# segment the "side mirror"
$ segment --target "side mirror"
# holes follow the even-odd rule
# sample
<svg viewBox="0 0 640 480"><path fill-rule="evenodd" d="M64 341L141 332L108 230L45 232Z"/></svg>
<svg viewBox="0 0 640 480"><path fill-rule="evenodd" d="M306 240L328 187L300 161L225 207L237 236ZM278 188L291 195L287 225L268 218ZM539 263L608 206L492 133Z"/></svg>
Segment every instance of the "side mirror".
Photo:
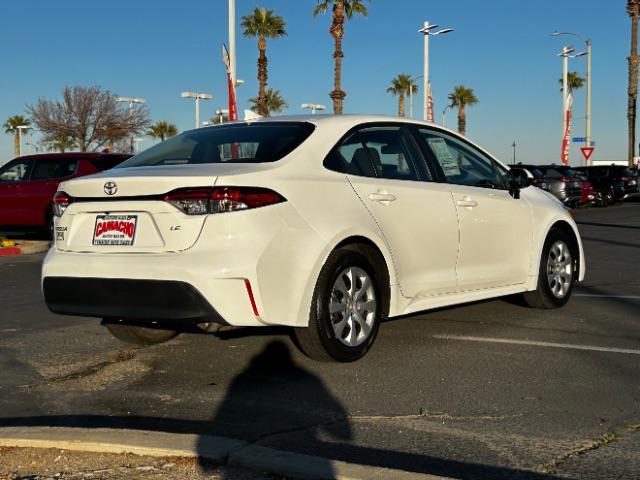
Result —
<svg viewBox="0 0 640 480"><path fill-rule="evenodd" d="M533 176L528 170L520 168L513 168L508 171L509 187L509 193L516 199L520 199L520 190L528 187L533 184Z"/></svg>

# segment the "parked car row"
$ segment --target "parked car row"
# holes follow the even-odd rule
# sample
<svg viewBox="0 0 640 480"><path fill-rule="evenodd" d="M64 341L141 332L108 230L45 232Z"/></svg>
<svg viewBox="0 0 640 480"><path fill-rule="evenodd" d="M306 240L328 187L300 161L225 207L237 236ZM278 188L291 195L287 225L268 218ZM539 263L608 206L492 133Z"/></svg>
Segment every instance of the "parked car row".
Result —
<svg viewBox="0 0 640 480"><path fill-rule="evenodd" d="M100 172L112 168L132 156L127 154L85 153L62 153L58 154L44 154L19 157L0 167L0 230L38 230L51 232L53 217L53 205L52 200L60 182L74 178Z"/></svg>
<svg viewBox="0 0 640 480"><path fill-rule="evenodd" d="M534 165L519 163L518 167L528 170L534 176L533 185L551 193L566 205L570 207L584 207L593 206L606 207L621 201L640 196L640 188L638 182L638 169L619 165L580 167L571 167L563 165Z"/></svg>

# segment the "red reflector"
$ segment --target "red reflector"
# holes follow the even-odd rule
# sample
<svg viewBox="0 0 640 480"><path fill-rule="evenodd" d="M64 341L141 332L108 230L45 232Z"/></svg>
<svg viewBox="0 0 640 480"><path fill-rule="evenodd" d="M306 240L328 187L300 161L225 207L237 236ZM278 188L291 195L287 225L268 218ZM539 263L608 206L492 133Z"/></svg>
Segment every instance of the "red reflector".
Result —
<svg viewBox="0 0 640 480"><path fill-rule="evenodd" d="M255 300L250 282L248 279L245 279L245 284L250 301L255 317L259 317L259 313L256 305Z"/></svg>

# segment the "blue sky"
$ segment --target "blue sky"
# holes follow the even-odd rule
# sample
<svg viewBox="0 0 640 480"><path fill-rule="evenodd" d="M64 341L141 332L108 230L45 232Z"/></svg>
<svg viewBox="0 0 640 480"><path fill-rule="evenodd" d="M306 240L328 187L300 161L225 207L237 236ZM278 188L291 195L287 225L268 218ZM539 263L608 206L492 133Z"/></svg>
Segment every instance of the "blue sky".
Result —
<svg viewBox="0 0 640 480"><path fill-rule="evenodd" d="M624 1L580 0L539 0L533 3L517 0L471 0L443 1L421 0L375 0L369 4L369 18L356 18L347 24L344 45L343 89L347 92L345 113L397 113L397 100L385 92L392 77L399 73L422 74L422 40L417 31L424 19L456 30L432 41L430 66L437 120L454 85L461 84L473 88L481 103L468 110L468 135L504 161L511 161L513 140L517 141L519 162L559 162L562 112L558 79L561 74L561 59L555 55L566 42L580 48L578 40L549 37L552 30L576 31L593 40L593 78L592 137L597 143L594 159L622 159L626 157L626 104L628 37L630 29ZM166 119L178 125L180 130L194 127L194 102L179 98L182 90L210 92L215 100L203 103L203 120L226 104L226 79L220 53L222 43L227 41L227 0L113 0L100 2L83 0L26 0L3 3L0 19L0 57L4 66L0 81L0 123L12 114L24 114L24 106L40 98L57 99L65 85L99 85L120 95L146 98L154 120ZM288 37L268 42L269 85L280 90L290 105L287 114L303 113L299 106L303 102L332 104L327 94L332 88L333 59L328 16L310 17L316 0L235 0L238 19L258 5L273 9L287 21ZM256 66L257 42L239 35L237 42L238 77L247 81L238 91L240 109L247 108L247 99L257 94ZM584 135L585 91L581 90L575 101L573 135ZM0 164L13 157L12 137L0 132ZM575 59L569 68L585 74L585 59ZM447 126L456 125L455 113L447 112ZM579 151L573 146L571 162L578 162ZM413 113L419 114L420 98Z"/></svg>

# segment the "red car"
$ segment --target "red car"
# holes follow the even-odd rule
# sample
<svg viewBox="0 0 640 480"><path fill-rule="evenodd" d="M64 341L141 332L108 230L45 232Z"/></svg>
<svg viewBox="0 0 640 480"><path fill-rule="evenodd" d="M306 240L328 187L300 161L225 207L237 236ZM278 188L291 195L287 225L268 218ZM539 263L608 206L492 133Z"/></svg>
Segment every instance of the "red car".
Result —
<svg viewBox="0 0 640 480"><path fill-rule="evenodd" d="M122 154L88 153L59 153L24 156L15 159L0 168L0 230L37 230L47 229L51 234L52 222L52 198L56 191L60 182L76 177L92 174L109 169L128 159L132 155Z"/></svg>

